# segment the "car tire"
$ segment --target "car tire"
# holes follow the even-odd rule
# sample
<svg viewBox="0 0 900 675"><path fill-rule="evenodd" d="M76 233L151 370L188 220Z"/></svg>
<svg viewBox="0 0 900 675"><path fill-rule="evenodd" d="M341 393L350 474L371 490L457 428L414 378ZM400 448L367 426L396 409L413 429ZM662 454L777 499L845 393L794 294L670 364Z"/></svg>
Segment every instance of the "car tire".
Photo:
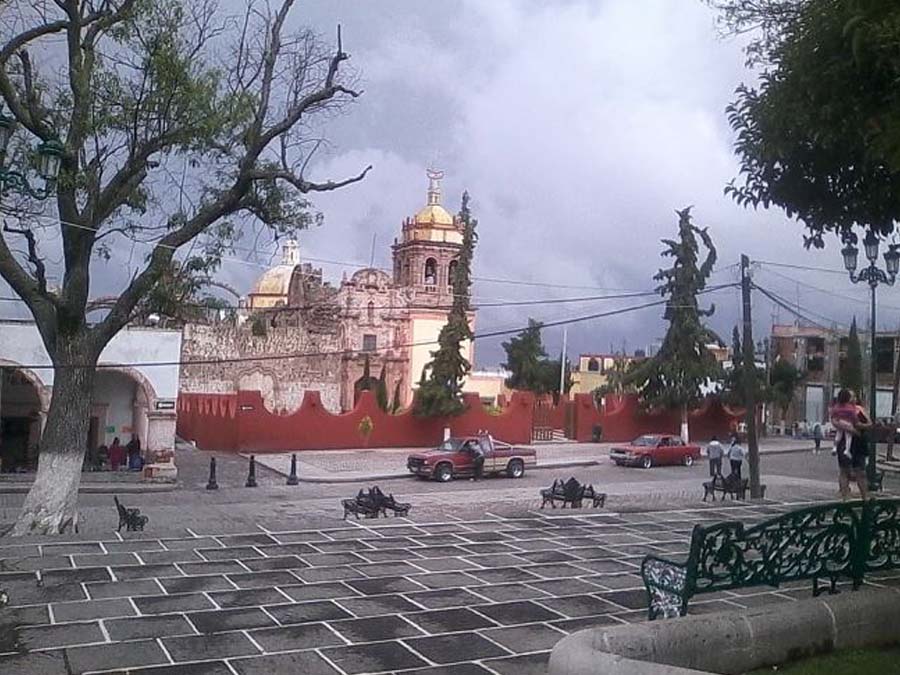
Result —
<svg viewBox="0 0 900 675"><path fill-rule="evenodd" d="M448 463L440 463L435 469L434 476L437 481L442 482L449 482L453 477L453 467Z"/></svg>
<svg viewBox="0 0 900 675"><path fill-rule="evenodd" d="M682 462L685 467L689 467L693 466L694 462L694 459L692 455L685 455L683 458Z"/></svg>
<svg viewBox="0 0 900 675"><path fill-rule="evenodd" d="M509 478L522 478L525 472L524 463L518 459L509 461L506 472Z"/></svg>
<svg viewBox="0 0 900 675"><path fill-rule="evenodd" d="M653 461L651 455L644 455L641 460L641 467L645 469L650 469L653 465Z"/></svg>

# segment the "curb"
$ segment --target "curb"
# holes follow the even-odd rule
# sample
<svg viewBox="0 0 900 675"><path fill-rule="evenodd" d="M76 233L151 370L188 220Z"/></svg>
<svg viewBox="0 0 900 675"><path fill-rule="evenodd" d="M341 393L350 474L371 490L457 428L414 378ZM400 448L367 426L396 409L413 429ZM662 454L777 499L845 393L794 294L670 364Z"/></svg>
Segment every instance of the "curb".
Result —
<svg viewBox="0 0 900 675"><path fill-rule="evenodd" d="M79 494L131 494L162 493L176 491L179 487L177 483L165 484L100 484L79 485ZM25 494L29 492L33 484L29 482L13 485L6 485L0 486L0 494Z"/></svg>
<svg viewBox="0 0 900 675"><path fill-rule="evenodd" d="M312 476L306 476L298 475L299 482L306 483L315 483L332 484L366 482L380 480L392 480L408 478L416 478L416 476L408 472L349 476L328 476L324 475ZM533 467L528 471L545 470L598 465L599 460L576 460L572 461L551 462ZM267 467L272 471L283 476L288 475L280 471Z"/></svg>

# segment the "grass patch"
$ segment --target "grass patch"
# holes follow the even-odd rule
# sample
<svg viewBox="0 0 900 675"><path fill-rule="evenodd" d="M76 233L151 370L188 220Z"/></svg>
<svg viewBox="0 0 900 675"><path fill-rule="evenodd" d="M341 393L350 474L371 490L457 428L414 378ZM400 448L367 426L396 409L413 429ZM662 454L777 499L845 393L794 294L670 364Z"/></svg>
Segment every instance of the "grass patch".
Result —
<svg viewBox="0 0 900 675"><path fill-rule="evenodd" d="M900 673L900 646L881 649L866 649L841 651L779 666L757 669L746 675L769 675L776 673L787 675L864 675Z"/></svg>

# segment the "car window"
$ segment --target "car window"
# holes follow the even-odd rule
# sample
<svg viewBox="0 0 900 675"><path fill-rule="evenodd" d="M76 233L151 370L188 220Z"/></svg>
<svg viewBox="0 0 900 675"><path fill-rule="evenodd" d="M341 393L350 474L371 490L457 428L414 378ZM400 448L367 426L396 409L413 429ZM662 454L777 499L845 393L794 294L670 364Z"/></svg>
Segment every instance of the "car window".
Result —
<svg viewBox="0 0 900 675"><path fill-rule="evenodd" d="M665 437L660 440L659 445L661 447L666 447L670 445L670 439L666 437Z"/></svg>
<svg viewBox="0 0 900 675"><path fill-rule="evenodd" d="M639 437L633 441L632 445L637 446L641 446L652 447L657 445L658 441L658 437L650 435L647 435Z"/></svg>
<svg viewBox="0 0 900 675"><path fill-rule="evenodd" d="M679 438L681 437L677 437L672 439L672 445L676 446L680 446L684 445L683 441Z"/></svg>
<svg viewBox="0 0 900 675"><path fill-rule="evenodd" d="M457 438L449 438L440 444L437 449L444 451L452 451L454 452L459 450L461 446L462 441Z"/></svg>

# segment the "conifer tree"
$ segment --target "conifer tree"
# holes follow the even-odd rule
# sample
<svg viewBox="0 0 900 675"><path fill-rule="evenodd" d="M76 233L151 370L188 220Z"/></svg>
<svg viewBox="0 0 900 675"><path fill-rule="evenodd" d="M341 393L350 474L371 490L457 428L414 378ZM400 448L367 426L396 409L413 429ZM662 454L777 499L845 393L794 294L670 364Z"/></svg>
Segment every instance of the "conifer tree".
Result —
<svg viewBox="0 0 900 675"><path fill-rule="evenodd" d="M376 386L376 400L378 405L381 410L386 412L388 409L388 399L385 376L386 376L385 367L383 364Z"/></svg>
<svg viewBox="0 0 900 675"><path fill-rule="evenodd" d="M454 296L447 322L441 330L438 339L438 350L432 353L432 360L423 370L421 383L416 397L415 414L428 417L445 416L459 414L464 408L461 396L463 380L471 369L471 365L462 353L462 345L473 337L468 321L468 313L470 306L471 268L474 250L477 240L477 221L471 214L469 207L469 195L464 191L459 219L463 226L463 243L453 277L451 281Z"/></svg>
<svg viewBox="0 0 900 675"><path fill-rule="evenodd" d="M661 269L653 278L660 283L656 290L667 299L664 318L670 323L663 343L658 353L635 370L632 380L636 386L642 402L648 407L675 408L681 412L681 430L684 440L688 441L688 411L702 399L701 387L720 375L721 370L713 354L705 346L718 338L703 324L702 318L713 315L715 306L703 311L698 307L697 296L704 288L716 261L716 250L707 230L692 225L690 207L676 212L679 216L679 235L677 240L664 239L665 248L661 256L673 258L672 267ZM697 239L698 235L707 251L705 260L699 265L700 248Z"/></svg>
<svg viewBox="0 0 900 675"><path fill-rule="evenodd" d="M863 396L863 369L861 348L855 316L851 324L847 345L847 350L846 357L840 365L840 379L842 387L853 390L857 396Z"/></svg>
<svg viewBox="0 0 900 675"><path fill-rule="evenodd" d="M396 414L399 410L401 406L400 399L401 401L401 384L402 380L398 380L395 385L393 396L391 403L390 410L391 414Z"/></svg>

